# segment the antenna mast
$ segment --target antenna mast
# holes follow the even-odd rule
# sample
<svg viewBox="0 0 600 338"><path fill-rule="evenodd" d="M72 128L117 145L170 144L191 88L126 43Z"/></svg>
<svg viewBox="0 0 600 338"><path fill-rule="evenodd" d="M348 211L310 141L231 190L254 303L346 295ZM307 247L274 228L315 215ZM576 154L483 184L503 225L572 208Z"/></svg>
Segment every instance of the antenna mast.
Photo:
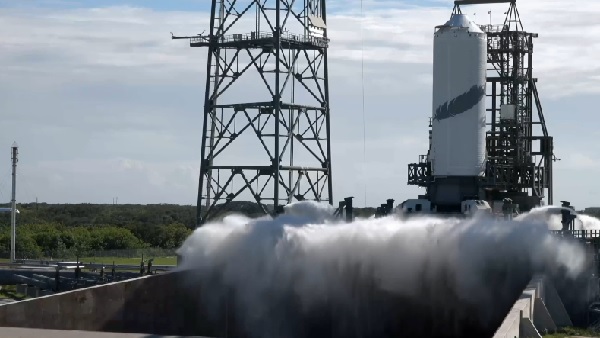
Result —
<svg viewBox="0 0 600 338"><path fill-rule="evenodd" d="M16 259L15 250L16 252L16 170L18 159L18 146L16 142L12 146L12 157L11 155L12 163L12 187L11 210L11 248L10 257L11 263L14 263Z"/></svg>

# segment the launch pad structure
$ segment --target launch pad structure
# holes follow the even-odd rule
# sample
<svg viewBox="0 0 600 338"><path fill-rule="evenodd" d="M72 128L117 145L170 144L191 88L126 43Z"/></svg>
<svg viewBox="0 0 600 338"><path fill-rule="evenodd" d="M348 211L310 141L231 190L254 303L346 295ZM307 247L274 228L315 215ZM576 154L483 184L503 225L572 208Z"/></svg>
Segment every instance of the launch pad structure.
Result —
<svg viewBox="0 0 600 338"><path fill-rule="evenodd" d="M297 201L310 200L333 203L330 134L330 109L327 52L328 46L326 0L306 0L291 2L284 0L212 0L209 32L191 36L173 36L173 39L188 39L191 47L208 47L199 182L197 201L197 226L216 216L234 201L254 201L264 214L277 214L284 205ZM450 21L444 26L436 27L436 39L442 39L443 48L472 50L458 53L452 61L442 55L437 57L449 69L464 66L469 76L442 75L441 82L458 84L439 88L462 87L436 96L436 64L434 60L434 113L430 121L430 146L427 155L420 156L419 161L408 165L408 184L426 188L425 194L401 204L399 208L415 211L430 211L440 213L461 213L466 201L487 201L493 211L515 206L522 213L545 203L553 205L553 139L548 132L533 72L533 40L539 36L524 29L515 0L456 0ZM503 24L476 25L461 14L464 5L509 4ZM443 35L445 29L454 34L462 29L471 32L462 40L452 40L451 34ZM460 138L463 132L471 135L456 142L460 147L448 146L447 138ZM483 69L473 69L467 61L471 57L475 57ZM444 123L436 114L436 106L446 114ZM473 35L478 37L475 45L468 41ZM442 144L435 155L435 144ZM486 121L481 129L478 120ZM390 212L382 204L382 211Z"/></svg>
<svg viewBox="0 0 600 338"><path fill-rule="evenodd" d="M433 204L441 200L437 208L442 207L451 212L460 207L461 202L468 199L489 201L498 204L500 209L504 199L509 199L519 207L520 211L528 211L543 204L545 198L548 205L553 205L553 163L556 159L554 155L553 139L548 132L536 84L538 79L533 76L533 54L534 40L539 34L528 32L524 29L515 0L456 0L453 15L461 15L463 6L471 5L509 3L509 8L503 23L499 25L477 25L487 35L486 107L485 168L482 174L476 177L476 188L466 189L458 184L450 183L450 187L442 185L447 183L448 177L437 174L432 168L431 151L431 132L429 154L420 156L419 162L408 164L408 184L426 188L427 194L419 196L420 200L429 201ZM447 193L450 189L455 201L450 202L442 194ZM457 153L464 150L456 149Z"/></svg>
<svg viewBox="0 0 600 338"><path fill-rule="evenodd" d="M173 39L189 39L191 47L208 47L202 138L201 160L197 206L197 225L201 225L235 200L253 200L265 214L277 213L283 205L296 201L309 200L332 202L329 95L327 52L326 0L288 1L284 0L212 0L209 33L195 36L173 37ZM246 91L252 87L252 95Z"/></svg>
<svg viewBox="0 0 600 338"><path fill-rule="evenodd" d="M527 337L554 332L563 327L589 327L598 324L600 301L588 304L587 299L600 299L597 276L582 274L576 278L564 278L566 269L547 269L549 276L540 276L528 250L517 250L515 257L497 256L512 261L490 260L475 261L474 269L454 269L451 264L420 264L426 269L417 269L415 293L381 287L378 275L358 264L340 265L336 259L321 267L343 267L326 276L335 288L320 288L308 309L296 286L289 277L261 298L263 315L254 317L258 304L220 269L196 270L193 265L171 272L0 305L0 327L71 330L108 332L140 332L145 336L161 335L229 337L245 337L269 335L303 337L373 337L396 336L439 337L473 336L492 337ZM210 34L175 38L189 39L192 47L208 47L208 52L201 165L198 198L198 225L218 214L217 203L253 197L265 213L278 213L278 207L294 200L314 199L332 202L330 134L325 0L212 0ZM409 183L427 188L427 193L418 200L450 200L437 211L445 212L457 202L489 200L520 204L522 211L539 204L545 197L552 205L552 138L548 135L532 71L533 33L524 32L514 0L456 0L452 18L444 25L436 27L434 45L442 50L433 59L442 61L441 69L452 76L435 74L440 65L434 61L434 79L439 76L441 86L434 89L432 128L432 136L445 138L472 151L453 158L454 153L431 152L418 163L409 165ZM477 26L462 14L461 5L511 3L504 25ZM590 256L598 257L600 231L575 230L576 210L565 201L559 210L564 228L555 235L579 239L588 244ZM227 149L240 142L243 150L255 150L252 146L243 148L253 138L266 151L266 162L251 163L255 155L227 157ZM248 86L263 82L267 98L259 101L234 87L251 73ZM348 221L352 221L352 196L338 204ZM460 273L478 273L480 278L470 285L459 278ZM379 215L390 214L395 200L390 199L377 210ZM233 26L247 27L255 24L248 34L228 34ZM285 33L288 22L295 22L298 33ZM586 292L587 297L573 297L573 289ZM222 164L229 159L245 165ZM236 277L245 285L243 272ZM464 298L465 284L471 294ZM295 147L307 150L301 155ZM455 139L456 133L468 135Z"/></svg>

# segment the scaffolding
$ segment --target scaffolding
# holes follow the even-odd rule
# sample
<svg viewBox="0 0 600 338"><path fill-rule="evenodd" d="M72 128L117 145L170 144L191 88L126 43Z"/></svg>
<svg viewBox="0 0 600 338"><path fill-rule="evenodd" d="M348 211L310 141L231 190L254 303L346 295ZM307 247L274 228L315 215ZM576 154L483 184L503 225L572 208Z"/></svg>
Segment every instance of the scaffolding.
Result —
<svg viewBox="0 0 600 338"><path fill-rule="evenodd" d="M546 197L549 205L553 203L552 166L554 159L553 138L549 136L536 84L537 78L533 77L533 39L538 37L538 34L525 32L515 1L511 1L504 23L500 25L481 25L482 30L487 33L488 45L488 97L491 104L488 110L491 114L491 127L486 136L488 158L485 187L515 193L524 192L538 200L538 205Z"/></svg>
<svg viewBox="0 0 600 338"><path fill-rule="evenodd" d="M327 53L329 42L327 35L325 0L288 1L284 0L212 0L210 32L206 34L172 38L177 39L189 39L190 47L208 47L199 186L197 200L197 225L219 215L233 201L252 201L257 203L263 214L276 214L284 205L294 201L309 200L332 202L330 123Z"/></svg>
<svg viewBox="0 0 600 338"><path fill-rule="evenodd" d="M548 133L541 103L536 86L537 78L533 77L533 41L538 35L524 30L516 4L516 0L460 0L455 2L453 14L462 14L461 6L468 5L500 3L510 3L503 25L479 25L487 35L488 70L487 75L487 95L488 128L486 139L487 162L485 174L480 183L481 189L491 193L495 199L511 198L518 202L525 211L541 204L543 199L547 199L548 204L553 204L553 163L556 159L554 156L553 139ZM428 156L422 155L418 163L408 164L408 184L429 188L434 181Z"/></svg>

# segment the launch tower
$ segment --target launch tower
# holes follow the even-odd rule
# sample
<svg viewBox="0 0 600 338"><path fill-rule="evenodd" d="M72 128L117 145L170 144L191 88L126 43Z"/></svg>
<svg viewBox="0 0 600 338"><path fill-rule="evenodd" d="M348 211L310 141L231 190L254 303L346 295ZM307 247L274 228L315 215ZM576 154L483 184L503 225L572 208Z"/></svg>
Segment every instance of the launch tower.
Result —
<svg viewBox="0 0 600 338"><path fill-rule="evenodd" d="M212 0L209 33L173 39L189 39L191 47L208 47L202 136L201 159L197 206L197 224L200 225L223 210L234 200L256 202L265 214L277 212L280 206L299 200L312 200L332 202L330 127L327 51L329 44L325 0L288 1L284 0L240 0L236 1Z"/></svg>
<svg viewBox="0 0 600 338"><path fill-rule="evenodd" d="M436 27L434 39L434 65L433 112L430 124L430 148L427 155L420 156L419 162L408 165L408 184L426 188L426 194L405 202L402 207L411 211L461 212L466 200L488 201L494 210L501 210L503 201L507 199L518 206L522 212L542 204L545 198L548 204L553 204L552 177L552 165L554 160L553 139L548 133L536 85L537 79L533 75L533 41L538 35L524 30L516 4L516 0L455 0L455 6L450 20L444 25ZM462 13L461 6L494 3L509 3L504 22L499 25L476 25Z"/></svg>

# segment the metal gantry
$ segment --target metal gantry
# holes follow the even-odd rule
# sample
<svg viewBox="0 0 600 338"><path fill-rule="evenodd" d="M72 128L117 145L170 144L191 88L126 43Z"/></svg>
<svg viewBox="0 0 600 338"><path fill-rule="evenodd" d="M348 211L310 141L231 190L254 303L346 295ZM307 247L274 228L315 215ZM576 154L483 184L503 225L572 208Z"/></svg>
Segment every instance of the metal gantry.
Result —
<svg viewBox="0 0 600 338"><path fill-rule="evenodd" d="M538 37L538 34L525 31L515 1L511 1L503 25L482 25L481 28L487 33L488 45L488 96L490 104L488 110L491 114L491 127L487 134L487 147L488 159L485 186L494 189L511 193L525 193L531 197L530 203L521 202L522 204L539 205L543 199L547 198L548 205L553 203L552 165L554 160L553 139L548 133L536 85L537 78L533 77L533 39Z"/></svg>
<svg viewBox="0 0 600 338"><path fill-rule="evenodd" d="M537 205L546 197L548 204L553 204L553 164L554 158L553 138L549 135L536 85L537 78L533 77L533 39L539 36L524 30L516 4L516 0L460 0L455 2L454 13L462 14L461 6L481 4L510 3L503 25L479 25L487 35L488 66L487 79L487 95L488 129L486 139L487 161L485 176L481 182L481 188L490 193L493 199L511 198L521 206L521 210L528 210ZM419 163L409 164L408 184L429 187L433 179L427 156L421 156Z"/></svg>
<svg viewBox="0 0 600 338"><path fill-rule="evenodd" d="M212 0L209 34L173 38L189 39L191 47L204 47L208 48L199 187L197 221L198 225L215 216L233 201L252 201L257 203L265 214L276 213L282 205L301 200L314 200L332 203L330 128L327 52L329 41L327 34L325 0Z"/></svg>

